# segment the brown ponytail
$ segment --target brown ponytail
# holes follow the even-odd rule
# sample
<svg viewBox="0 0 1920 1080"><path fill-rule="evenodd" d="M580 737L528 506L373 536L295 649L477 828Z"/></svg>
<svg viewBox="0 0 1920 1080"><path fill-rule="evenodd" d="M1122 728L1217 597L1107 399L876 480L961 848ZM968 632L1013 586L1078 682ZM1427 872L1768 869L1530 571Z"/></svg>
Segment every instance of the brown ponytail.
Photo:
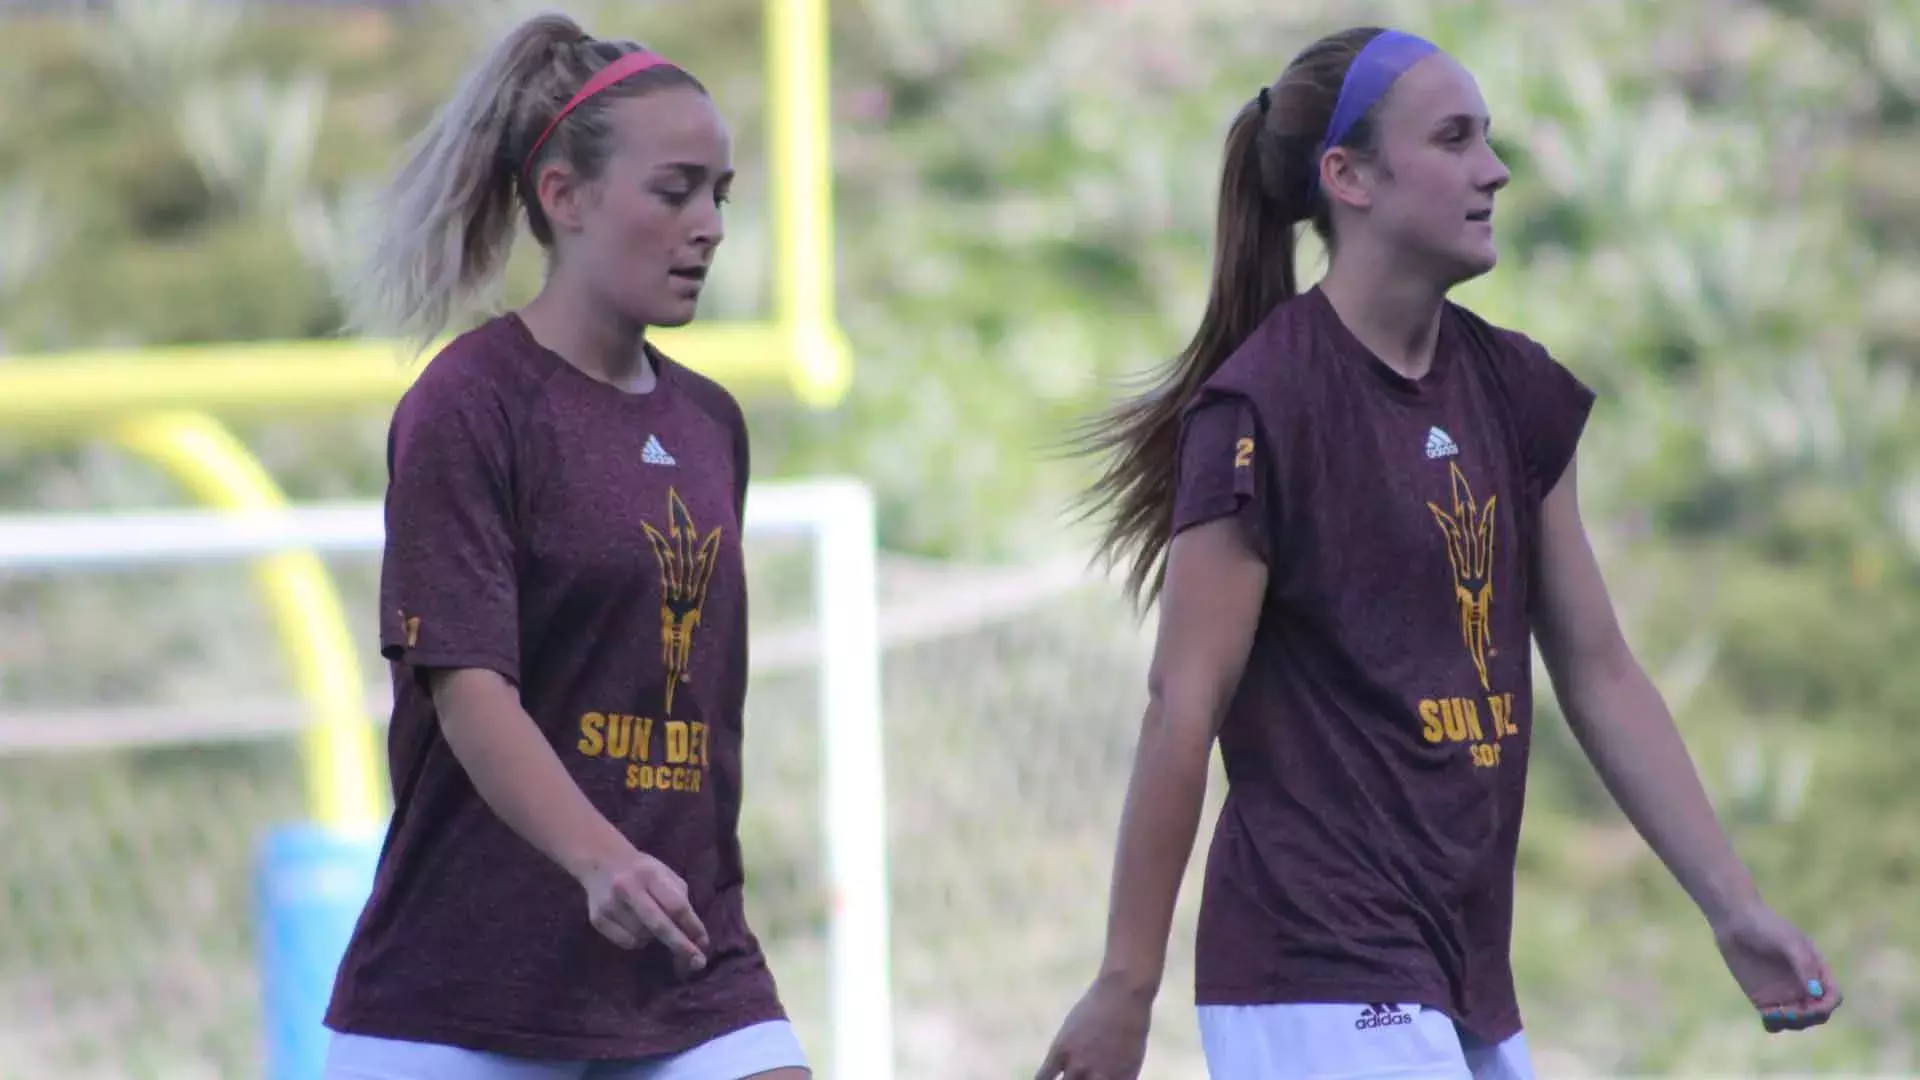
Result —
<svg viewBox="0 0 1920 1080"><path fill-rule="evenodd" d="M1085 515L1107 518L1097 555L1102 561L1128 563L1126 590L1137 603L1153 602L1164 577L1163 556L1170 539L1182 413L1200 389L1278 304L1297 295L1295 225L1308 221L1331 247L1331 221L1325 201L1318 195L1319 144L1329 125L1348 66L1380 29L1363 26L1323 38L1296 57L1277 82L1241 108L1226 136L1216 221L1214 263L1208 301L1198 329L1185 349L1154 376L1148 388L1083 426L1073 440L1080 450L1107 458L1100 475L1080 502ZM1372 150L1373 124L1362 120L1341 144L1361 153Z"/></svg>
<svg viewBox="0 0 1920 1080"><path fill-rule="evenodd" d="M505 36L467 77L430 124L409 145L404 162L385 191L370 258L346 300L349 328L361 334L403 336L424 347L443 331L458 305L491 289L511 250L516 224L516 195L537 241L550 248L553 238L532 187L534 167L552 160L565 161L589 181L597 177L610 152L605 107L613 100L673 84L702 87L677 66L656 67L626 80L577 107L540 148L537 162L524 162L540 133L595 71L641 46L632 42L596 40L566 15L548 14L530 18Z"/></svg>

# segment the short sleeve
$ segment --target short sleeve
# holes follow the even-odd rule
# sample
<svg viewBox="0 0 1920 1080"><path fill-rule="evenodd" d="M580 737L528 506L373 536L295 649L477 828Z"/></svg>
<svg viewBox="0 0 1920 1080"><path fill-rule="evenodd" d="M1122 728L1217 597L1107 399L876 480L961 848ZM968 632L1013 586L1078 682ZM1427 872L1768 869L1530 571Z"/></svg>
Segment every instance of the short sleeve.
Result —
<svg viewBox="0 0 1920 1080"><path fill-rule="evenodd" d="M510 424L500 399L487 384L460 371L436 372L429 369L398 406L389 434L389 485L386 500L386 537L381 576L381 650L386 658L418 668L486 668L519 682L519 637Z"/></svg>
<svg viewBox="0 0 1920 1080"><path fill-rule="evenodd" d="M1528 340L1524 388L1519 410L1529 486L1543 500L1556 486L1574 456L1597 396L1594 392L1543 347Z"/></svg>
<svg viewBox="0 0 1920 1080"><path fill-rule="evenodd" d="M1266 457L1253 408L1241 399L1220 397L1192 409L1184 420L1180 438L1172 528L1173 535L1195 526L1227 516L1239 517L1251 548L1263 558L1267 558L1268 485Z"/></svg>

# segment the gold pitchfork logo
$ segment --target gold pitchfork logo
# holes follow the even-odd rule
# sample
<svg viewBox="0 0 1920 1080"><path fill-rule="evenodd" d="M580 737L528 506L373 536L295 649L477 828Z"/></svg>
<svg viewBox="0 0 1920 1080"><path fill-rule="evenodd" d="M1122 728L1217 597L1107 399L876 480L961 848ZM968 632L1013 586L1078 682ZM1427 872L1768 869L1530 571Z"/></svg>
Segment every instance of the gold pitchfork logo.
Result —
<svg viewBox="0 0 1920 1080"><path fill-rule="evenodd" d="M1451 462L1452 513L1429 501L1428 505L1445 537L1447 554L1451 565L1462 638L1472 658L1482 686L1490 690L1487 662L1491 634L1490 621L1493 588L1491 580L1495 542L1494 515L1497 496L1488 499L1484 506L1479 506L1461 469Z"/></svg>
<svg viewBox="0 0 1920 1080"><path fill-rule="evenodd" d="M660 567L662 592L662 660L665 671L665 710L671 715L676 685L690 680L689 668L694 631L700 624L708 586L718 559L722 531L716 527L700 540L693 518L676 491L670 487L668 532L664 534L650 524L642 524Z"/></svg>

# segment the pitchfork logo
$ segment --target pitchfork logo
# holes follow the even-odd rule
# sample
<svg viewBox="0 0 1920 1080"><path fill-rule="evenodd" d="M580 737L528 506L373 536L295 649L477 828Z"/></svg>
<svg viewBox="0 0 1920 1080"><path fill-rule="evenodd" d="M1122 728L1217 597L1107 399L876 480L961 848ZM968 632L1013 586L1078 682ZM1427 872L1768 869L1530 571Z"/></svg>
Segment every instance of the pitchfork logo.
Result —
<svg viewBox="0 0 1920 1080"><path fill-rule="evenodd" d="M1490 645L1490 622L1493 588L1491 579L1495 543L1494 514L1498 496L1490 497L1483 506L1478 504L1465 477L1457 463L1450 463L1452 504L1451 513L1432 502L1427 503L1443 533L1451 566L1461 634L1484 689L1490 689L1487 662Z"/></svg>
<svg viewBox="0 0 1920 1080"><path fill-rule="evenodd" d="M692 516L674 488L668 488L668 526L665 534L646 522L642 525L660 567L662 594L662 662L665 669L665 712L671 716L677 684L690 680L690 663L694 633L700 624L708 586L718 560L722 531L716 526L701 539Z"/></svg>

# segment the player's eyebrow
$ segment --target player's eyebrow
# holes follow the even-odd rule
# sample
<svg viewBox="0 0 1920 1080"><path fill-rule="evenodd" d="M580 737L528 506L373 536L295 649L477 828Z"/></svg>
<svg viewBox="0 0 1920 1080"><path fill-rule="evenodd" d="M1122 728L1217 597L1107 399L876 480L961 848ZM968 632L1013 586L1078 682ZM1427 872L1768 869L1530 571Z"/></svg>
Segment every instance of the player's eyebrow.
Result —
<svg viewBox="0 0 1920 1080"><path fill-rule="evenodd" d="M1463 127L1468 130L1476 129L1490 131L1492 126L1492 118L1486 114L1475 114L1462 112L1448 115L1442 118L1434 124L1433 130L1438 133L1457 127Z"/></svg>
<svg viewBox="0 0 1920 1080"><path fill-rule="evenodd" d="M656 166L656 171L674 172L691 182L700 183L715 172L709 165L692 162L667 162ZM723 183L733 179L736 171L732 168L719 169L715 179L716 183Z"/></svg>

